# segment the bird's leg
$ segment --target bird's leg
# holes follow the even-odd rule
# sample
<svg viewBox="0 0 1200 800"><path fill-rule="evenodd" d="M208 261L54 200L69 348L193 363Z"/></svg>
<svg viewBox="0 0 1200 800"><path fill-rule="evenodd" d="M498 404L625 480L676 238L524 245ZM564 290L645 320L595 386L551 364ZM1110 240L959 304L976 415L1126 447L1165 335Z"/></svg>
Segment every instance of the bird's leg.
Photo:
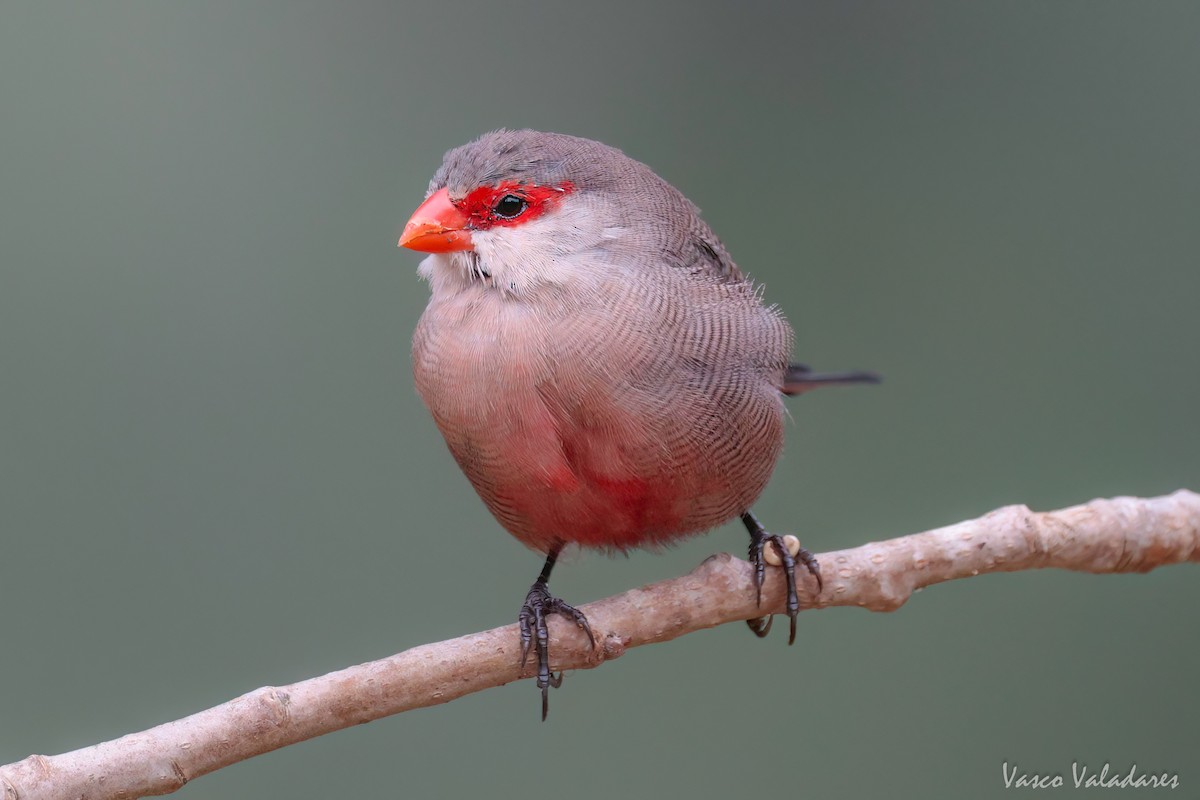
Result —
<svg viewBox="0 0 1200 800"><path fill-rule="evenodd" d="M555 675L549 667L547 615L557 613L567 617L586 633L593 649L595 645L593 633L585 616L581 611L550 594L547 587L549 576L563 546L560 541L550 549L540 575L531 587L521 608L518 619L520 628L521 650L521 667L525 665L531 648L536 643L536 652L538 664L537 683L542 695L542 720L546 720L548 709L548 691L550 687L558 688L562 682L562 673Z"/></svg>
<svg viewBox="0 0 1200 800"><path fill-rule="evenodd" d="M801 562L817 581L818 595L824 588L818 561L810 551L801 547L794 556L785 544L783 536L769 533L752 513L748 511L741 515L741 519L750 534L749 559L755 570L755 582L757 593L757 602L761 607L761 593L765 575L764 548L769 544L775 548L783 564L787 590L786 611L790 620L789 645L794 642L796 634L796 620L799 609L795 572L797 561ZM769 633L773 616L767 616L745 621L751 630L759 637L764 637Z"/></svg>

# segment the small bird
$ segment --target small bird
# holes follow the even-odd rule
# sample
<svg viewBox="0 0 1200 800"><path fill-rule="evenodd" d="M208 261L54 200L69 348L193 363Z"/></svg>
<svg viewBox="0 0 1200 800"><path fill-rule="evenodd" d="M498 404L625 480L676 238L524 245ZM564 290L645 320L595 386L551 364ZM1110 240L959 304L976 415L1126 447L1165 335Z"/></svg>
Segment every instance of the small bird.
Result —
<svg viewBox="0 0 1200 800"><path fill-rule="evenodd" d="M783 445L784 397L825 385L877 382L870 372L819 374L789 361L794 333L779 309L763 304L760 290L738 267L692 203L649 168L612 147L585 138L528 130L497 130L448 152L398 241L400 246L427 253L418 270L431 286L431 299L414 332L412 358L416 387L462 470L502 527L546 559L518 614L523 665L534 648L544 721L550 688L562 683L550 668L546 616L563 614L596 643L584 613L549 593L547 581L560 553L567 544L612 551L665 544L740 517L748 531L759 601L765 572L764 547L776 548L785 572L792 643L799 606L794 568L801 562L822 590L819 563L808 550L787 550L782 537L768 532L750 511L768 481ZM747 622L762 637L770 628L770 616Z"/></svg>

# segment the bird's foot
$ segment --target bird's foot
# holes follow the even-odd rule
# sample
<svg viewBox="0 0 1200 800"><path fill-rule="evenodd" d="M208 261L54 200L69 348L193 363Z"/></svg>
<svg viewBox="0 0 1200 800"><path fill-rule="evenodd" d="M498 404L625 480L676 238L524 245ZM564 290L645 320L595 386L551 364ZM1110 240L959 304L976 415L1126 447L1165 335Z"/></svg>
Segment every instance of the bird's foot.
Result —
<svg viewBox="0 0 1200 800"><path fill-rule="evenodd" d="M537 685L542 695L542 720L546 720L548 709L548 692L550 687L557 688L562 684L562 673L555 674L550 670L548 646L549 635L546 619L549 614L559 614L568 618L587 634L591 646L595 648L595 638L586 617L581 611L550 594L545 581L539 579L530 588L519 614L521 649L521 667L525 665L531 648L536 648L537 664Z"/></svg>
<svg viewBox="0 0 1200 800"><path fill-rule="evenodd" d="M757 602L761 607L761 596L767 562L777 556L776 562L783 566L787 589L786 610L790 622L789 645L795 641L799 602L796 579L796 564L801 562L817 582L818 596L824 588L819 562L811 552L800 546L796 538L769 533L751 516L754 524L746 523L750 531L749 559L754 567L754 577L757 594ZM773 614L747 621L749 627L758 637L765 637L771 629Z"/></svg>

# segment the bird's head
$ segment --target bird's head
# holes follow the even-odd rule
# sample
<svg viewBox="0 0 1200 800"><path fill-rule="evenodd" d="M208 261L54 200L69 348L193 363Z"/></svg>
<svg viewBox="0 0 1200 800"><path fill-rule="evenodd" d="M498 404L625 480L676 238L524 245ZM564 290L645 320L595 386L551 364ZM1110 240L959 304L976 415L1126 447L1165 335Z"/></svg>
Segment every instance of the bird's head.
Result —
<svg viewBox="0 0 1200 800"><path fill-rule="evenodd" d="M448 152L431 182L425 199L406 224L398 245L431 254L422 264L420 272L434 284L435 292L480 283L518 296L544 286L583 282L661 256L672 248L672 228L684 229L695 211L686 199L644 165L599 142L565 135L527 130L497 130Z"/></svg>

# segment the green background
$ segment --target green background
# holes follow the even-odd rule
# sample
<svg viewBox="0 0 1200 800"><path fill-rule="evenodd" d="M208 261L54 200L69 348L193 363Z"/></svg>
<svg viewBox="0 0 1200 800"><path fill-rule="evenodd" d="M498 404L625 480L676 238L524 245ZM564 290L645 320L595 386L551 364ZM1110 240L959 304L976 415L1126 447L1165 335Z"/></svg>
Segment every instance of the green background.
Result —
<svg viewBox="0 0 1200 800"><path fill-rule="evenodd" d="M1096 2L544 5L516 3L4 3L0 15L0 762L73 749L180 717L260 686L289 682L512 620L541 560L501 532L458 471L413 390L407 347L428 292L395 240L445 150L497 126L548 128L603 140L650 164L687 194L798 329L797 356L821 368L875 368L887 376L883 387L824 391L795 401L786 454L756 512L819 552L937 527L1019 501L1046 510L1114 494L1155 495L1200 485L1200 5ZM543 725L529 681L323 737L197 779L179 797L776 797L1002 797L1001 762L1070 778L1071 761L1179 773L1184 797L1200 792L1198 571L1188 565L1141 576L1101 577L1052 572L990 576L929 589L889 616L844 609L801 615L801 641L789 650L780 632L760 643L739 624L638 650L598 670L569 674ZM713 550L743 551L744 531L730 526L660 554L573 555L555 572L555 591L579 603L688 571Z"/></svg>

